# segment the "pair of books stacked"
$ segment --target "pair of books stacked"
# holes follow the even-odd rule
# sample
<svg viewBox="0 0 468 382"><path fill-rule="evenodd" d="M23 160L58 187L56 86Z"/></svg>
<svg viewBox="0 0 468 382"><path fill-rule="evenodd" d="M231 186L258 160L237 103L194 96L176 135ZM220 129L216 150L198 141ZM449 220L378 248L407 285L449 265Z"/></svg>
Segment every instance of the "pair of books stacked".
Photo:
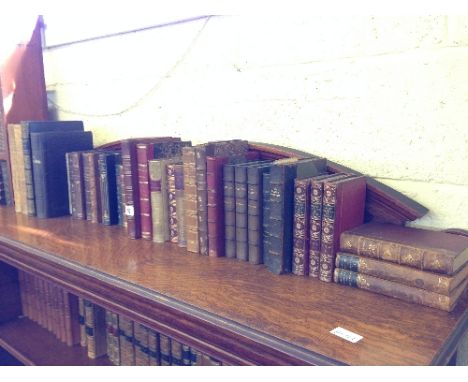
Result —
<svg viewBox="0 0 468 382"><path fill-rule="evenodd" d="M378 223L368 223L342 233L340 243L341 252L337 253L334 281L340 284L356 287L414 303L420 304L447 311L451 311L466 291L468 283L468 237L450 233Z"/></svg>
<svg viewBox="0 0 468 382"><path fill-rule="evenodd" d="M221 365L220 362L176 340L155 331L140 323L134 321L127 317L105 309L89 301L80 298L81 332L81 346L86 347L90 358L95 358L107 355L113 365L132 366L180 366L203 365Z"/></svg>
<svg viewBox="0 0 468 382"><path fill-rule="evenodd" d="M69 346L77 345L80 340L80 326L78 312L78 298L72 294L55 284L20 270L18 270L18 274L20 289L21 302L23 315L27 317L55 335L57 339Z"/></svg>
<svg viewBox="0 0 468 382"><path fill-rule="evenodd" d="M363 224L366 194L366 182L365 177L341 173L321 175L303 179L295 179L294 190L293 259L293 265L292 270L294 274L316 278L326 282L332 282L336 253L339 248L340 233Z"/></svg>
<svg viewBox="0 0 468 382"><path fill-rule="evenodd" d="M10 160L15 211L40 218L46 218L67 215L69 211L65 154L71 151L92 149L93 143L91 132L85 132L82 121L26 121L19 124L8 124L8 136L10 151Z"/></svg>

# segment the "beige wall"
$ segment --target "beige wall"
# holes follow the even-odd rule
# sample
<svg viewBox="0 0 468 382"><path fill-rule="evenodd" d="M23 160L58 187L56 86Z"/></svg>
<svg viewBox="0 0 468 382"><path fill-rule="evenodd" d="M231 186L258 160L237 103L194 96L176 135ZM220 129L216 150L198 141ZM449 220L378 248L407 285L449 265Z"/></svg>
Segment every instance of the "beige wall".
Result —
<svg viewBox="0 0 468 382"><path fill-rule="evenodd" d="M225 138L237 138L281 144L321 155L371 176L410 196L430 209L429 213L413 225L440 228L456 227L468 229L468 17L380 17L300 18L224 16L173 26L72 45L44 51L47 90L55 90L60 119L84 119L86 128L94 132L96 144L131 136L177 134L196 143Z"/></svg>

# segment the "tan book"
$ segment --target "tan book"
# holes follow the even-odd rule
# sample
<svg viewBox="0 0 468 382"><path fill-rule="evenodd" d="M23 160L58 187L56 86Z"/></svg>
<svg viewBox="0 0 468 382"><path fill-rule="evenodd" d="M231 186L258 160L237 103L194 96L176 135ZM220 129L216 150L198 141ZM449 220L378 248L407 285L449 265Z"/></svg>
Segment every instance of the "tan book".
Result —
<svg viewBox="0 0 468 382"><path fill-rule="evenodd" d="M7 128L8 130L8 142L10 150L10 158L11 174L13 190L14 198L15 211L21 213L26 211L26 206L23 206L22 201L21 193L23 188L20 181L21 171L21 167L19 162L20 148L16 141L19 137L19 130L22 126L18 124L8 124Z"/></svg>
<svg viewBox="0 0 468 382"><path fill-rule="evenodd" d="M148 328L143 325L139 323L134 323L134 334L135 356L135 366L149 366L150 362L149 363L148 340Z"/></svg>
<svg viewBox="0 0 468 382"><path fill-rule="evenodd" d="M459 299L464 293L468 284L468 278L455 288L449 296L444 295L418 288L413 287L364 274L358 273L343 269L335 268L334 275L334 282L344 285L366 290L391 297L403 300L410 303L419 304L447 311L452 311Z"/></svg>
<svg viewBox="0 0 468 382"><path fill-rule="evenodd" d="M119 318L119 332L120 336L119 340L120 348L120 361L122 366L131 366L135 365L135 360L134 337L134 322L127 317L120 315Z"/></svg>
<svg viewBox="0 0 468 382"><path fill-rule="evenodd" d="M101 307L86 300L84 301L85 312L85 318L87 342L88 357L92 359L98 358L106 354L107 350L106 335L106 331L105 310Z"/></svg>

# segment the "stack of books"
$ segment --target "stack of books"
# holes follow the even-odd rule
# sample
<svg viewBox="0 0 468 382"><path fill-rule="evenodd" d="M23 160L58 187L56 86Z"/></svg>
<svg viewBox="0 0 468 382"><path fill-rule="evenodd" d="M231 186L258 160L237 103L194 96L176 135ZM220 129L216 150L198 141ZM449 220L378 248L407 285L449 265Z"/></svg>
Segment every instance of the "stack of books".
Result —
<svg viewBox="0 0 468 382"><path fill-rule="evenodd" d="M336 257L336 268L334 272L334 281L340 284L360 288L413 303L420 304L447 311L451 311L466 291L468 283L468 237L450 233L378 223L368 223L342 233L340 240L340 251Z"/></svg>

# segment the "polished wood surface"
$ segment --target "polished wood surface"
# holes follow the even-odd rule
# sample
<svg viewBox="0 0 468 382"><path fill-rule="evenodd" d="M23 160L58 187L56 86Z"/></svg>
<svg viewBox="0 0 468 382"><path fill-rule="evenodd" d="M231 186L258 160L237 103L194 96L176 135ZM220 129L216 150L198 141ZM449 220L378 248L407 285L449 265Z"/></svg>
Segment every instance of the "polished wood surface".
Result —
<svg viewBox="0 0 468 382"><path fill-rule="evenodd" d="M334 364L369 365L421 365L447 362L456 350L458 340L468 327L467 295L452 313L403 302L365 291L291 275L278 276L270 273L264 266L255 266L231 259L205 257L189 253L173 244L160 245L144 240L130 240L119 226L108 227L67 217L43 220L15 213L13 208L0 208L0 259L20 268L47 278L106 307L114 309L175 338L231 364ZM352 344L328 332L338 326L352 331L364 337L359 343Z"/></svg>
<svg viewBox="0 0 468 382"><path fill-rule="evenodd" d="M0 326L0 346L25 365L32 366L92 366L111 365L106 356L95 360L89 359L85 348L78 346L69 347L58 340L48 331L32 321L26 318L19 318Z"/></svg>

